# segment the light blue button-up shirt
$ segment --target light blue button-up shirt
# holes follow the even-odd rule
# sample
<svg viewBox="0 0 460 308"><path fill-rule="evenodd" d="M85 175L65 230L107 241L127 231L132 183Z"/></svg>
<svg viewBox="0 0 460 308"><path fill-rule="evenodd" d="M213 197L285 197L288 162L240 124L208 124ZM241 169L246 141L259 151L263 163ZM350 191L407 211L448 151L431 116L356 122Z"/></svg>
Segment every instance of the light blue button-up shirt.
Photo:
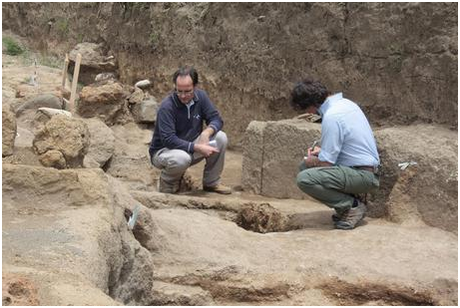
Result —
<svg viewBox="0 0 460 308"><path fill-rule="evenodd" d="M326 161L335 165L350 166L377 166L380 162L374 135L367 119L362 111L357 104L343 97L342 93L338 93L328 97L318 110L322 117L321 149L318 157L320 161Z"/></svg>

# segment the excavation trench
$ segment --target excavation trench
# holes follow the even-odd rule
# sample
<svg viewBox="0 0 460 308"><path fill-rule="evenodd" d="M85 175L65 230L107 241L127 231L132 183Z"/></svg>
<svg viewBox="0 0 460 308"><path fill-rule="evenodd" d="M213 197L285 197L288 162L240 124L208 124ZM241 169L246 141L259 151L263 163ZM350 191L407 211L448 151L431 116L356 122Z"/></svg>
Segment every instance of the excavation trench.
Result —
<svg viewBox="0 0 460 308"><path fill-rule="evenodd" d="M199 272L186 274L168 275L158 275L150 272L136 272L143 277L133 279L127 279L133 268L133 262L126 262L121 270L113 270L119 274L112 277L111 297L126 304L135 305L234 305L242 304L257 305L277 305L308 304L308 299L303 299L305 292L312 291L320 292L325 304L340 305L421 305L425 306L438 305L439 301L432 296L432 291L420 290L394 284L375 283L371 281L355 283L348 282L335 277L313 278L299 274L295 279L283 279L282 275L278 277L260 275L248 269L244 271L237 268L225 268L211 272ZM260 233L287 231L290 225L289 219L278 211L268 204L261 204L249 203L236 215L231 215L233 221L245 229ZM144 216L135 226L132 232L134 237L152 256L158 252L160 244L152 244L153 238L151 232L156 228L152 220ZM205 204L192 200L191 204L202 208L193 211L210 211ZM130 284L134 281L152 281L152 283L140 285ZM156 268L155 264L140 264L136 267ZM123 247L122 253L127 253L134 248ZM130 210L125 210L125 218L129 218L131 214ZM148 262L155 258L150 259L144 258L143 262ZM118 282L114 277L119 277Z"/></svg>

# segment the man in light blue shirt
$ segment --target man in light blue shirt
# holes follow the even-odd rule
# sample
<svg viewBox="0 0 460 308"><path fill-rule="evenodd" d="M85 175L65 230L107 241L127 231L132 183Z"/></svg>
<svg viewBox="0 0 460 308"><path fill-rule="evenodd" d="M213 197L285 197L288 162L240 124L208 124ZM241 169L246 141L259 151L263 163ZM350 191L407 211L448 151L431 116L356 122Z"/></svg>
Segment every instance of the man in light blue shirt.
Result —
<svg viewBox="0 0 460 308"><path fill-rule="evenodd" d="M367 193L379 187L379 178L377 174L377 168L380 162L374 135L367 119L357 104L343 97L342 93L331 95L325 86L319 82L310 79L306 79L301 82L297 83L291 94L291 103L294 108L309 113L317 113L321 115L322 119L321 147L312 148L308 150L308 156L301 165L301 170L297 177L297 185L304 192L334 209L337 213L332 216L335 228L347 230L352 229L364 218L367 210L365 204L357 198L358 194Z"/></svg>

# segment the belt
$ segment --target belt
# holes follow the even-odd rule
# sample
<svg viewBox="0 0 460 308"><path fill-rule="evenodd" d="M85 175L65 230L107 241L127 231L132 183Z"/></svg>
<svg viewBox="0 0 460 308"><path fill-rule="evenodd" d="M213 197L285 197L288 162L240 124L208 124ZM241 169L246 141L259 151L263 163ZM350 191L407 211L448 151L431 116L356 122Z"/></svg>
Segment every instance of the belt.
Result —
<svg viewBox="0 0 460 308"><path fill-rule="evenodd" d="M378 172L378 167L370 166L354 166L351 168L355 168L356 169L368 171L372 173L377 174Z"/></svg>

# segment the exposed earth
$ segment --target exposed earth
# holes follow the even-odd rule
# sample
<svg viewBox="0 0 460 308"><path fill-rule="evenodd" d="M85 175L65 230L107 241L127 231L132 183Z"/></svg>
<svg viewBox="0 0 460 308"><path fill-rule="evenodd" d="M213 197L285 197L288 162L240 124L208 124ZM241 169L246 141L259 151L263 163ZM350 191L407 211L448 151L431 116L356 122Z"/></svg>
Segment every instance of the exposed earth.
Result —
<svg viewBox="0 0 460 308"><path fill-rule="evenodd" d="M159 172L149 165L147 148L152 134L151 125L137 123L129 119L104 125L102 137L98 136L97 143L112 142L111 156L101 163L90 147L92 161L85 160L79 168L65 167L65 161L57 168L43 166L45 159L36 153L38 129L58 117L54 116L44 122L36 115L38 106L30 103L37 96L52 93L62 97L61 84L63 58L57 58L58 68L48 67L39 52L30 50L26 55L12 56L2 53L2 106L11 106L17 125L13 152L2 157L2 305L346 305L458 305L458 231L434 226L411 212L413 201L405 194L408 181L421 185L414 188L417 193L426 184L413 181L412 166L397 182L395 191L391 195L392 209L407 208L406 219L393 219L390 213L369 217L354 231L333 230L330 209L311 199L288 199L270 198L247 191L242 183L243 143L228 151L222 181L233 188L233 195L224 196L202 191L200 183L203 162L191 168L186 177L186 190L177 195L158 193L156 186ZM418 123L415 130L421 133L428 131L434 140L444 140L456 132L441 129L432 131L429 123ZM141 209L133 231L127 228L127 220L137 205ZM414 138L401 141L409 149L420 148L420 140ZM2 35L12 37L25 46L31 46L27 40L9 32ZM451 153L452 143L440 144L437 151ZM96 144L92 120L85 120L91 131L91 145ZM244 224L245 217L254 217L258 225ZM458 175L454 171L451 182L456 182ZM457 124L444 117L453 127ZM32 59L41 59L36 66ZM37 76L36 82L32 82L31 76ZM290 118L284 115L276 118Z"/></svg>

